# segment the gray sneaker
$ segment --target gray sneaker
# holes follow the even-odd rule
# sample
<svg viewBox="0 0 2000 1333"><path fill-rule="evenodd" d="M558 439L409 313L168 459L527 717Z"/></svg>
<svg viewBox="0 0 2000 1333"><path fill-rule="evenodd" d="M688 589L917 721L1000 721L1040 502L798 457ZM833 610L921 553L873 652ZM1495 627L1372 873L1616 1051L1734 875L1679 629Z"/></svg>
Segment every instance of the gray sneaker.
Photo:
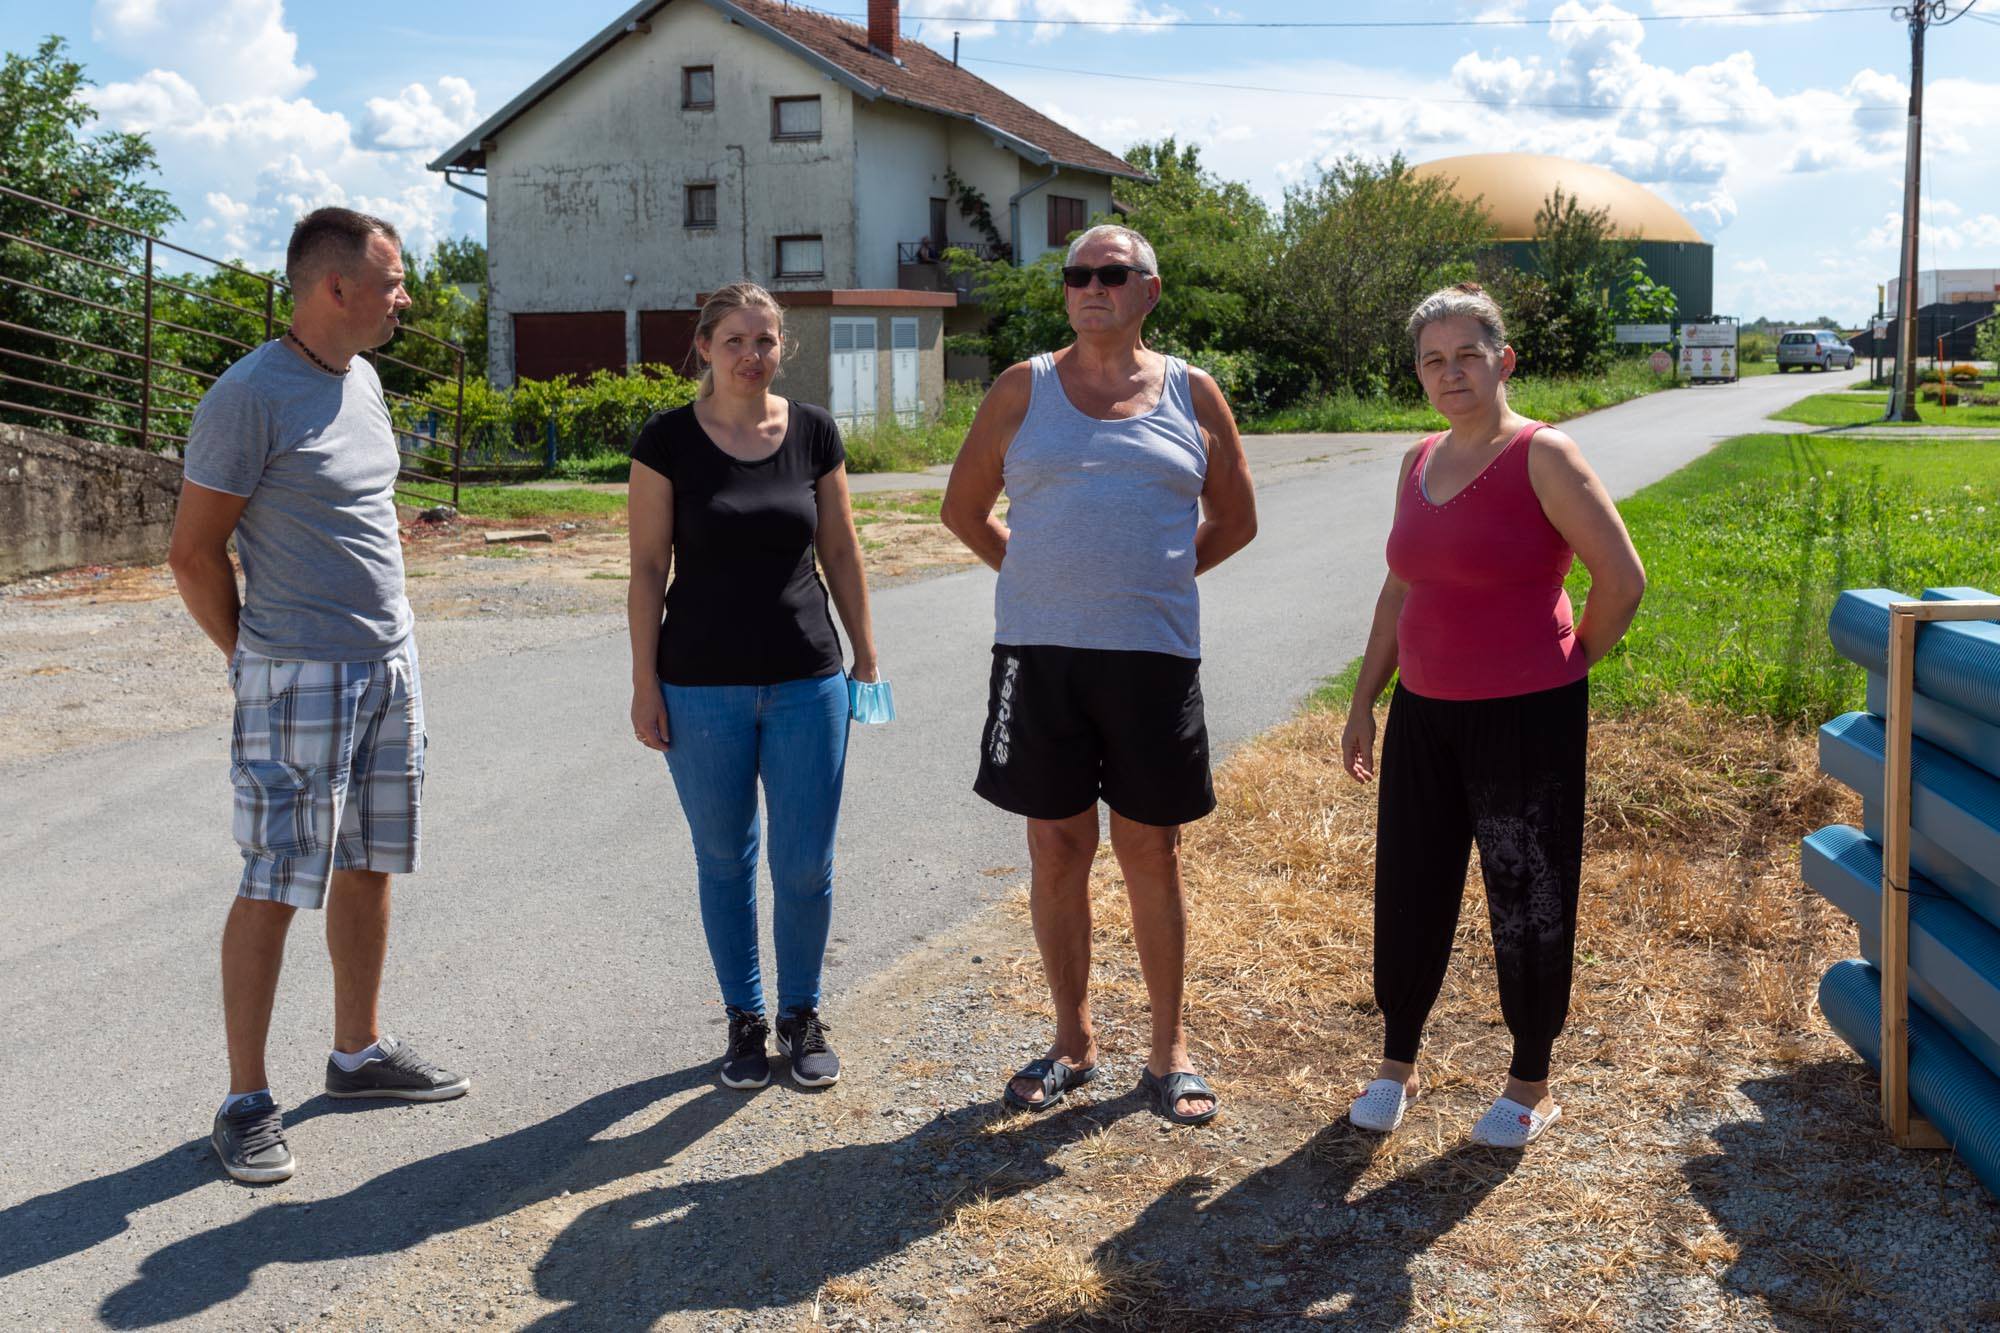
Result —
<svg viewBox="0 0 2000 1333"><path fill-rule="evenodd" d="M841 1062L826 1040L827 1027L814 1009L800 1008L781 1015L777 1027L777 1043L779 1050L790 1058L791 1076L795 1083L807 1087L822 1087L838 1082Z"/></svg>
<svg viewBox="0 0 2000 1333"><path fill-rule="evenodd" d="M409 1045L386 1033L378 1041L384 1056L371 1060L352 1072L342 1069L330 1056L326 1064L326 1094L335 1098L388 1098L423 1102L450 1100L464 1095L470 1088L469 1078L441 1068L421 1058Z"/></svg>
<svg viewBox="0 0 2000 1333"><path fill-rule="evenodd" d="M295 1161L284 1138L281 1112L268 1092L259 1092L243 1099L229 1112L217 1111L210 1141L230 1177L248 1183L272 1183L290 1178L295 1172Z"/></svg>

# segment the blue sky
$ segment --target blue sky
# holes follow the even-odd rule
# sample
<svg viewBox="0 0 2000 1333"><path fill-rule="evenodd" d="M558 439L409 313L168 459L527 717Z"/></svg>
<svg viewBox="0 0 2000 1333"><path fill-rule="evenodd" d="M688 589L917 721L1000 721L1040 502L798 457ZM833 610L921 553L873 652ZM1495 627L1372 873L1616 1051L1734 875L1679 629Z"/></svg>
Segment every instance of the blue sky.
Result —
<svg viewBox="0 0 2000 1333"><path fill-rule="evenodd" d="M1273 198L1343 152L1422 159L1515 148L1580 157L1619 169L1670 199L1715 242L1718 307L1744 316L1861 318L1895 265L1908 53L1903 27L1881 6L1836 13L1856 0L1417 0L1400 7L1292 0L1221 6L1148 0L916 0L904 4L904 33L946 50L959 29L964 62L982 76L1112 149L1169 132L1201 144L1208 163ZM415 242L482 229L477 202L450 192L422 165L624 9L619 0L434 0L311 5L273 0L63 0L56 8L0 7L0 40L17 52L57 31L90 69L104 123L148 132L160 150L166 184L188 217L175 239L271 263L296 212L321 202L349 202L387 212ZM1925 267L2000 267L2000 0L1980 0L1974 17L1933 34L1927 68ZM1384 19L1425 22L1485 20L1475 25L1366 29L1231 29L1196 24ZM1154 25L1113 29L925 18L967 14L1024 20L1121 19ZM822 0L821 9L859 16L866 0ZM1492 19L1561 19L1519 27Z"/></svg>

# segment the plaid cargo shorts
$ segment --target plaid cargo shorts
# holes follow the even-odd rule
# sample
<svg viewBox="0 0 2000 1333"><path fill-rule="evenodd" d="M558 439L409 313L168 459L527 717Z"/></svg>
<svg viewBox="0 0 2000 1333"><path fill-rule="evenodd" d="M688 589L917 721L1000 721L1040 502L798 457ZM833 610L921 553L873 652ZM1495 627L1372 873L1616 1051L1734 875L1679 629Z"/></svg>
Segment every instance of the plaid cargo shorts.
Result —
<svg viewBox="0 0 2000 1333"><path fill-rule="evenodd" d="M239 649L229 668L235 703L231 758L233 832L245 862L239 896L315 909L322 906L332 872L338 868L405 874L418 868L420 803L426 743L415 641L383 661L334 662L277 660Z"/></svg>

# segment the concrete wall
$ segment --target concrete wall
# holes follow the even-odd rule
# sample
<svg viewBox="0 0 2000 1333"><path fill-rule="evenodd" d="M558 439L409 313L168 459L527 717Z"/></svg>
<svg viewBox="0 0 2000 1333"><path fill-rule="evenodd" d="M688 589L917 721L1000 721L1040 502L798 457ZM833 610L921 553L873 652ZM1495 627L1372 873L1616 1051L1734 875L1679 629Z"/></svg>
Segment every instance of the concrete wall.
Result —
<svg viewBox="0 0 2000 1333"><path fill-rule="evenodd" d="M517 312L677 310L693 306L695 295L744 276L777 289L856 286L853 95L809 65L700 5L673 5L654 16L652 31L622 39L505 130L487 155L491 376L499 384L512 382L512 315ZM822 138L811 142L774 142L771 137L771 98L791 95L821 97ZM825 242L825 274L813 279L775 280L775 237L818 233ZM681 109L681 69L692 64L715 67L715 107L706 111ZM710 181L717 186L717 226L708 229L685 226L685 187Z"/></svg>
<svg viewBox="0 0 2000 1333"><path fill-rule="evenodd" d="M178 499L182 470L177 462L127 446L99 444L31 428L0 423L0 581L78 565L159 561L166 556Z"/></svg>
<svg viewBox="0 0 2000 1333"><path fill-rule="evenodd" d="M1033 263L1042 253L1052 248L1048 244L1048 198L1051 194L1085 200L1087 220L1109 212L1111 204L1111 178L1103 175L1064 170L1053 181L1025 197L1019 205L1021 241L1017 248L1017 261L1024 265ZM1049 169L1022 163L1017 190L1047 178Z"/></svg>
<svg viewBox="0 0 2000 1333"><path fill-rule="evenodd" d="M942 117L900 106L856 101L854 121L857 259L855 287L895 289L898 285L897 243L916 241L930 232L929 199L950 197L944 178L949 158L949 121ZM947 214L957 211L953 202Z"/></svg>
<svg viewBox="0 0 2000 1333"><path fill-rule="evenodd" d="M950 165L961 180L984 195L1002 239L1012 243L1007 199L1023 186L1023 161L1011 151L997 146L992 137L966 121L948 121ZM950 240L983 242L986 238L959 211L956 199L952 199L949 212ZM1046 175L1046 169L1029 168L1037 177Z"/></svg>
<svg viewBox="0 0 2000 1333"><path fill-rule="evenodd" d="M918 318L919 399L924 418L934 419L941 409L945 379L942 346L945 310L941 308L897 308L815 305L789 308L786 312L786 354L775 390L788 398L830 408L830 318L873 318L876 322L878 420L893 416L891 318Z"/></svg>

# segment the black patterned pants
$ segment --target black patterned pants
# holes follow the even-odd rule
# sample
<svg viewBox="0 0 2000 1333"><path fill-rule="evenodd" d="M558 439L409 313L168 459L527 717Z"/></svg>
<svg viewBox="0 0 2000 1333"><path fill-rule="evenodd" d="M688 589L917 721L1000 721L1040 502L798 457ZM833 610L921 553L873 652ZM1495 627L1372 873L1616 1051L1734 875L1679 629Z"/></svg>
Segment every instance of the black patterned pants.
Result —
<svg viewBox="0 0 2000 1333"><path fill-rule="evenodd" d="M1374 993L1385 1020L1384 1058L1414 1063L1425 1021L1440 991L1451 954L1471 846L1476 842L1488 901L1502 1014L1515 1044L1509 1073L1528 1082L1547 1078L1552 1047L1566 1020L1570 996L1582 848L1589 684L1583 680L1556 689L1506 698L1460 701L1426 698L1397 685L1392 699L1380 765L1374 916Z"/></svg>

